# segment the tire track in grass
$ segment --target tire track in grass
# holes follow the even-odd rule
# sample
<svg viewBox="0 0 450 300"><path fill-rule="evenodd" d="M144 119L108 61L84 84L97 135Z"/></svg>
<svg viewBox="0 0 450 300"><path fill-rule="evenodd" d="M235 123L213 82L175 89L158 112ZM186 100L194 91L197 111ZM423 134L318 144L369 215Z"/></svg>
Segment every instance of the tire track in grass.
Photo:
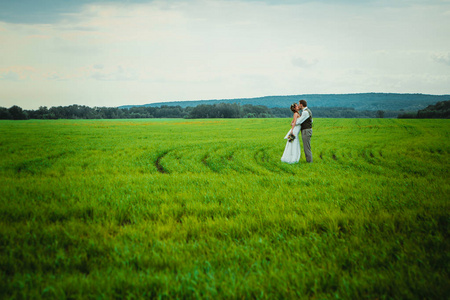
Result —
<svg viewBox="0 0 450 300"><path fill-rule="evenodd" d="M207 149L205 153L192 156L192 150L188 147L182 147L163 152L157 156L154 164L158 172L166 174L171 172L167 166L172 164L171 163L170 159L175 160L178 165L175 172L179 172L184 173L189 172L200 173L203 171L197 167L193 167L192 163L196 163L200 166L206 167L208 170L214 173L224 173L228 167L233 169L233 159L234 151L223 155L218 155L218 151L223 150L223 147L216 147L211 149ZM166 167L162 163L162 159L167 159ZM191 153L183 153L183 151L188 151ZM172 155L172 151L177 151Z"/></svg>
<svg viewBox="0 0 450 300"><path fill-rule="evenodd" d="M232 167L232 163L229 161L232 159L233 153L227 153L227 151L228 147L224 147L222 146L214 149L214 151L209 154L206 154L203 158L201 162L215 173L227 173L227 170L233 169ZM225 153L220 153L223 151Z"/></svg>
<svg viewBox="0 0 450 300"><path fill-rule="evenodd" d="M192 146L186 146L175 149L177 152L175 153L174 158L176 161L176 173L201 173L204 169L205 163L202 158L202 152L197 150L195 151L192 150Z"/></svg>
<svg viewBox="0 0 450 300"><path fill-rule="evenodd" d="M374 174L379 174L383 173L385 168L389 168L389 164L383 156L380 148L382 146L375 144L370 144L366 145L362 145L357 147L353 147L351 151L347 151L342 153L342 160L340 155L336 155L335 161L343 166L353 168ZM333 156L333 152L329 154Z"/></svg>
<svg viewBox="0 0 450 300"><path fill-rule="evenodd" d="M208 152L201 160L202 164L209 168L209 169L215 173L219 173L226 174L230 172L247 173L256 173L249 166L245 166L240 159L239 155L236 155L237 148L233 145L226 145L224 146L216 147L213 152ZM238 148L242 151L246 151L246 149Z"/></svg>
<svg viewBox="0 0 450 300"><path fill-rule="evenodd" d="M210 162L210 158L214 156L214 153L218 151L219 147L215 147L215 148L205 154L201 160L202 164L214 173L220 173L216 169L212 164L212 162Z"/></svg>
<svg viewBox="0 0 450 300"><path fill-rule="evenodd" d="M229 161L233 161L234 152L236 151L233 151L227 155L226 159Z"/></svg>
<svg viewBox="0 0 450 300"><path fill-rule="evenodd" d="M224 156L224 158L228 164L229 167L233 170L241 174L260 174L260 172L254 169L252 165L247 165L246 161L241 159L240 155L241 153L242 156L243 152L248 152L249 148L240 148L236 146L235 147L231 147L228 149L228 153Z"/></svg>
<svg viewBox="0 0 450 300"><path fill-rule="evenodd" d="M11 164L9 169L13 169L17 173L27 173L32 175L41 174L51 169L59 160L75 153L75 151L62 151L62 152L54 154L49 155L45 157L26 160L21 162L17 164Z"/></svg>
<svg viewBox="0 0 450 300"><path fill-rule="evenodd" d="M189 159L185 160L186 156L182 152L189 148L184 147L180 147L168 150L167 150L159 154L156 158L154 165L159 173L163 174L180 173L186 173L186 170L192 171L189 165ZM209 166L207 164L208 154L200 160L205 166ZM163 159L165 160L165 164L161 164Z"/></svg>
<svg viewBox="0 0 450 300"><path fill-rule="evenodd" d="M276 163L271 162L267 155L266 148L261 148L257 150L256 150L254 154L254 159L256 164L262 166L269 171L273 173L286 173L291 175L295 175L295 172L286 169L282 167L275 164Z"/></svg>
<svg viewBox="0 0 450 300"><path fill-rule="evenodd" d="M373 165L377 165L376 161L375 156L373 153L372 148L374 146L370 145L368 146L370 147L363 148L360 152L360 156L365 162L370 164Z"/></svg>
<svg viewBox="0 0 450 300"><path fill-rule="evenodd" d="M161 163L161 159L162 159L171 151L169 150L167 151L165 151L158 155L156 159L154 164L158 172L162 174L166 174L171 173L163 167Z"/></svg>
<svg viewBox="0 0 450 300"><path fill-rule="evenodd" d="M348 149L330 149L324 153L322 151L318 156L323 160L327 160L331 162L337 163L345 168L349 167L368 170L371 172L379 172L379 167L385 167L386 163L383 157L381 152L380 145L369 144L367 145L357 146L353 146Z"/></svg>
<svg viewBox="0 0 450 300"><path fill-rule="evenodd" d="M211 168L207 161L209 157L210 157L208 153L206 154L205 154L201 160L202 164L206 167L212 171L216 173L216 171Z"/></svg>

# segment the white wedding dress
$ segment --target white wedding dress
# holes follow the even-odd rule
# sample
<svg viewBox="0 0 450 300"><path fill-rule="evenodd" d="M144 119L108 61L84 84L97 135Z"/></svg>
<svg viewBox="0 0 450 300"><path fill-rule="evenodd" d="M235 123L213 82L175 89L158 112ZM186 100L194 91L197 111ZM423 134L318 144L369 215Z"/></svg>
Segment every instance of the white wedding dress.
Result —
<svg viewBox="0 0 450 300"><path fill-rule="evenodd" d="M300 159L301 153L299 137L300 128L301 128L300 124L299 124L294 127L293 132L295 138L292 142L287 141L285 149L283 154L281 158L281 161L289 164L298 163ZM290 129L287 134L284 139L288 139L288 136L290 132Z"/></svg>

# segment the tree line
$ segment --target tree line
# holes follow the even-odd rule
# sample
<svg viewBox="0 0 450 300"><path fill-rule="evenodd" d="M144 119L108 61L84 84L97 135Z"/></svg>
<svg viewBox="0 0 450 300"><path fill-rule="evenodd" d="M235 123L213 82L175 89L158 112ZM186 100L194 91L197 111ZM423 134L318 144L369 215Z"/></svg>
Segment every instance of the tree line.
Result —
<svg viewBox="0 0 450 300"><path fill-rule="evenodd" d="M243 105L236 103L218 103L214 104L201 104L194 107L169 106L163 105L159 107L141 106L128 108L108 107L91 107L80 105L60 106L48 108L43 105L36 110L25 110L16 105L9 108L0 107L0 119L18 120L35 119L122 119L145 118L256 118L279 118L292 117L292 113L288 107L277 107L269 108L263 105L257 105L247 104ZM395 118L400 114L404 114L409 112L397 111L385 111L357 110L353 108L343 107L312 107L314 117L327 118Z"/></svg>
<svg viewBox="0 0 450 300"><path fill-rule="evenodd" d="M430 105L423 109L416 112L405 113L398 116L398 118L436 118L449 119L450 117L450 100L446 101L440 101L433 105Z"/></svg>
<svg viewBox="0 0 450 300"><path fill-rule="evenodd" d="M80 105L60 106L48 108L43 105L36 110L25 110L16 105L9 108L0 107L0 119L20 120L33 119L122 119L145 118L265 118L274 117L270 109L264 106L256 105L245 105L222 103L211 105L199 105L195 107L168 106L164 105L160 107L147 107L143 106L130 108L104 107L91 107ZM279 117L284 117L284 113Z"/></svg>

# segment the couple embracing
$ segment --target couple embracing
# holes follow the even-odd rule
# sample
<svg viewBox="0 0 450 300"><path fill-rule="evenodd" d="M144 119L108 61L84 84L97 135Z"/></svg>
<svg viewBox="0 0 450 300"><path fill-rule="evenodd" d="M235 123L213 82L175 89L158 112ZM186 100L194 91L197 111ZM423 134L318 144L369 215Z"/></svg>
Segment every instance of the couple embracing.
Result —
<svg viewBox="0 0 450 300"><path fill-rule="evenodd" d="M299 132L301 132L301 136L306 160L308 163L312 163L313 159L312 158L311 143L310 142L312 134L312 126L313 120L311 111L307 107L307 102L304 100L300 100L298 104L296 103L292 104L290 108L293 113L294 113L293 120L291 123L291 129L286 136L285 139L288 139L283 155L280 160L283 162L290 163L290 164L299 162L301 154L299 138Z"/></svg>

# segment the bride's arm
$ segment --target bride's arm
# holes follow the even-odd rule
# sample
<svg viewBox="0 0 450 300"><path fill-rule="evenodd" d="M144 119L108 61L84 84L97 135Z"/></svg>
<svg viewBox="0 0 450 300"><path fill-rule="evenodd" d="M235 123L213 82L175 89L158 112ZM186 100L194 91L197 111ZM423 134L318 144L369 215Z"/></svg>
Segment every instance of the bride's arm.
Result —
<svg viewBox="0 0 450 300"><path fill-rule="evenodd" d="M294 128L295 127L298 116L298 114L296 113L294 113L293 120L291 124L291 129L290 133L292 133Z"/></svg>

